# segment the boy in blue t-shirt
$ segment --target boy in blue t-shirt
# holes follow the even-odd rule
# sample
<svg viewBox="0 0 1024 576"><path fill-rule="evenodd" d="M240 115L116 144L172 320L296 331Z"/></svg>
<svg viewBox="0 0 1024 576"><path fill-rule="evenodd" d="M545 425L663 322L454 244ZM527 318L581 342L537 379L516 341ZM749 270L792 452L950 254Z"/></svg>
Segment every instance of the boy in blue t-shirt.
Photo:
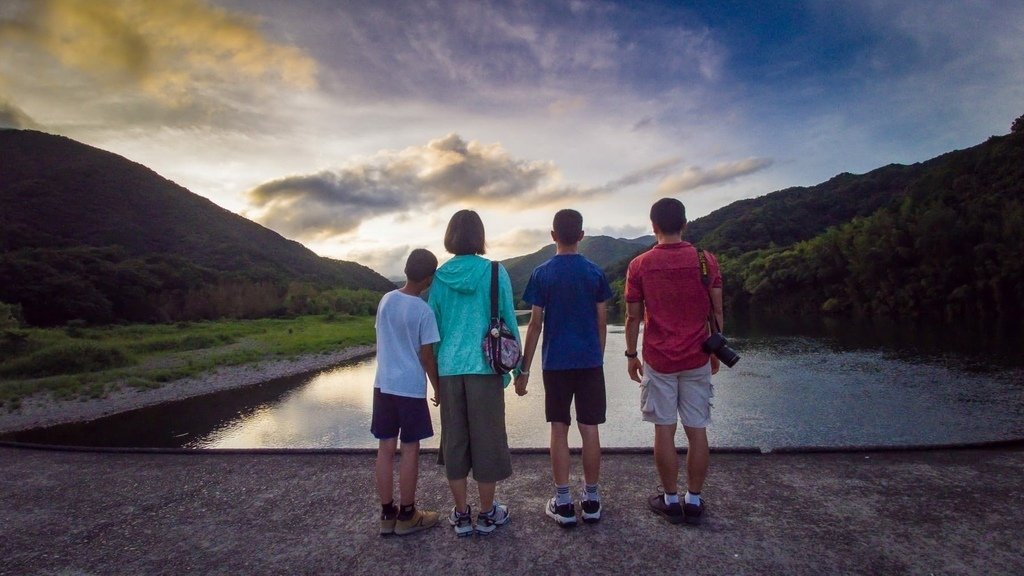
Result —
<svg viewBox="0 0 1024 576"><path fill-rule="evenodd" d="M380 533L401 535L414 533L438 524L439 514L435 511L416 510L414 502L417 484L420 440L434 435L426 397L426 382L428 377L433 389L433 403L437 405L438 374L432 345L440 340L434 313L420 295L431 283L437 267L437 259L430 251L416 248L409 256L405 268L407 280L403 288L386 293L379 303L375 325L377 336L377 368L374 385L371 431L379 443L375 468L377 489L382 506ZM399 438L402 442L399 475L400 507L395 506L393 498L393 463Z"/></svg>
<svg viewBox="0 0 1024 576"><path fill-rule="evenodd" d="M600 520L601 508L598 487L600 464L600 446L598 425L605 422L606 402L603 363L606 333L606 302L613 294L600 267L578 253L578 245L583 236L582 217L576 210L565 209L556 213L551 234L556 244L556 255L534 270L522 298L532 306L521 371L515 382L517 395L526 395L532 361L542 329L544 334L542 361L546 419L551 425L550 453L556 493L547 503L546 514L563 527L575 526L577 521L569 483L570 456L568 444L568 431L571 423L570 406L574 401L583 447L582 452L585 486L580 498L582 521L592 523Z"/></svg>

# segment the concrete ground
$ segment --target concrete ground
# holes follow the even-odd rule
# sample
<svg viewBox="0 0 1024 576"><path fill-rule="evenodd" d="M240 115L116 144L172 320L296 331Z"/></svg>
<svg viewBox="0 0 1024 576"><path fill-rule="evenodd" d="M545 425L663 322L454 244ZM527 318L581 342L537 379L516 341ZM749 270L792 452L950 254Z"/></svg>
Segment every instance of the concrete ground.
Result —
<svg viewBox="0 0 1024 576"><path fill-rule="evenodd" d="M548 461L544 454L515 454L515 476L499 486L499 498L510 505L512 522L491 536L457 540L447 525L407 537L378 537L372 454L307 453L175 454L66 452L0 447L0 575L144 574L618 574L1024 574L1024 450L1010 446L996 449L783 454L714 454L706 491L709 519L703 527L671 526L646 510L646 497L658 489L650 454L611 454L603 460L602 487L605 517L599 524L561 530L546 518L542 508L552 489ZM451 506L450 493L432 454L422 455L419 506L447 511ZM577 456L573 479L580 475Z"/></svg>

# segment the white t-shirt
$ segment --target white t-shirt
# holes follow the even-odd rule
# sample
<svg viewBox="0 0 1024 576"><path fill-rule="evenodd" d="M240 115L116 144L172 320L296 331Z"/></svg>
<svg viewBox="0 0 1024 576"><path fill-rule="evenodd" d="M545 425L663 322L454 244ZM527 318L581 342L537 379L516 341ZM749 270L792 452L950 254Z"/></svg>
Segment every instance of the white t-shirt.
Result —
<svg viewBox="0 0 1024 576"><path fill-rule="evenodd" d="M384 295L379 304L375 324L377 336L377 368L374 386L381 389L383 393L416 398L426 398L426 376L419 358L420 346L438 342L440 338L435 316L428 304L419 297L405 294L397 289Z"/></svg>

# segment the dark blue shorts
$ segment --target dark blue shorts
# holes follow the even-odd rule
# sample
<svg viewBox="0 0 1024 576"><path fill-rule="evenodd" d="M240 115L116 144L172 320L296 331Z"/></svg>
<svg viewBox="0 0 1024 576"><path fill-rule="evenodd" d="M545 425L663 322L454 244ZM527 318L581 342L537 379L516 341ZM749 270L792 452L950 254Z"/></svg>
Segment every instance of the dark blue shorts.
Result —
<svg viewBox="0 0 1024 576"><path fill-rule="evenodd" d="M545 390L545 412L547 421L571 424L570 406L574 403L579 424L596 425L606 423L606 394L603 367L594 368L555 370L543 370L543 382Z"/></svg>
<svg viewBox="0 0 1024 576"><path fill-rule="evenodd" d="M379 388L374 387L372 414L371 432L375 438L381 440L399 437L402 443L410 443L419 441L433 436L433 428L426 398L414 398L382 393Z"/></svg>

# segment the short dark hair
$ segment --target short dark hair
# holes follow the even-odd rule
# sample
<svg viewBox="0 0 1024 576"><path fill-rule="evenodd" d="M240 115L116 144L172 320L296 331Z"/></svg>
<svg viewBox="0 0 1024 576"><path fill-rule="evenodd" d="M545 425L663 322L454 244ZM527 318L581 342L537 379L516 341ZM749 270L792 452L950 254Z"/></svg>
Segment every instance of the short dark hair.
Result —
<svg viewBox="0 0 1024 576"><path fill-rule="evenodd" d="M457 255L485 254L485 233L483 224L479 215L474 210L460 210L451 217L444 238L444 247L450 253Z"/></svg>
<svg viewBox="0 0 1024 576"><path fill-rule="evenodd" d="M420 248L416 248L408 256L404 271L408 280L414 282L419 282L426 279L435 273L438 263L436 256L428 250Z"/></svg>
<svg viewBox="0 0 1024 576"><path fill-rule="evenodd" d="M570 209L564 209L557 212L553 219L553 231L558 241L562 244L570 245L578 243L583 230L582 226L583 220L582 216L578 211Z"/></svg>
<svg viewBox="0 0 1024 576"><path fill-rule="evenodd" d="M681 201L673 198L662 198L653 204L650 211L650 217L651 221L659 230L662 234L675 234L681 232L686 224L685 208Z"/></svg>

